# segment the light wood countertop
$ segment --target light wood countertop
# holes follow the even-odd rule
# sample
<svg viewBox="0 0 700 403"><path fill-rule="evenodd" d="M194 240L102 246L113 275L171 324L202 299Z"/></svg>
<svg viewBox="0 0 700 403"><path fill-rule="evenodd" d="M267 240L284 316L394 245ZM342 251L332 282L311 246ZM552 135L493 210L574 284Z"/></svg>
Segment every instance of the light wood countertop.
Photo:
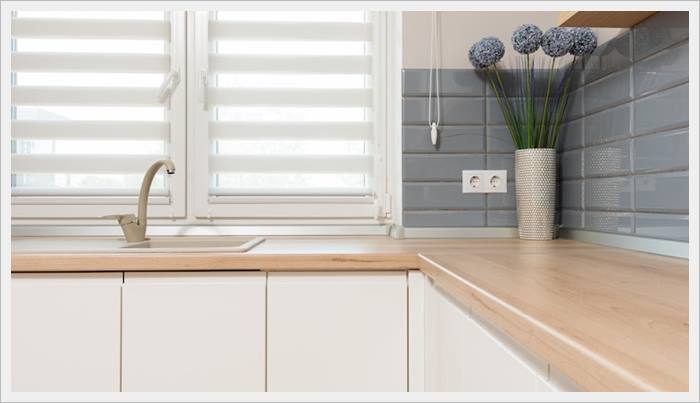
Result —
<svg viewBox="0 0 700 403"><path fill-rule="evenodd" d="M565 374L585 391L680 391L688 389L688 261L567 240L545 242L510 239L417 239L399 240L383 237L271 237L248 253L84 253L45 253L15 252L12 256L12 272L225 270L291 271L296 270L422 270L438 285L481 317Z"/></svg>

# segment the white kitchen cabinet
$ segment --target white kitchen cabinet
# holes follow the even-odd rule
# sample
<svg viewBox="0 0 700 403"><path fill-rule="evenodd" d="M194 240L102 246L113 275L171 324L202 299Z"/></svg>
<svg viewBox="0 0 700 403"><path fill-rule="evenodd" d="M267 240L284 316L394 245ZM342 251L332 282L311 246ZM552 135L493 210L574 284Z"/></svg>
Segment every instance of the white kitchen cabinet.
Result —
<svg viewBox="0 0 700 403"><path fill-rule="evenodd" d="M11 280L11 382L13 392L118 392L120 367L120 298L122 279L122 273L83 273L79 274L13 274Z"/></svg>
<svg viewBox="0 0 700 403"><path fill-rule="evenodd" d="M425 290L425 337L426 341L425 354L426 391L481 392L531 392L543 390L542 378L546 379L548 371L547 363L532 356L505 340L503 336L492 332L487 325L471 315L465 307L453 300L431 282L427 280Z"/></svg>
<svg viewBox="0 0 700 403"><path fill-rule="evenodd" d="M268 337L267 378L269 391L407 391L407 272L307 272L303 273L270 273L268 279Z"/></svg>
<svg viewBox="0 0 700 403"><path fill-rule="evenodd" d="M123 309L122 390L127 392L140 391L187 391L208 392L265 391L265 312L266 274L257 272L198 272L194 273L126 273L123 292Z"/></svg>

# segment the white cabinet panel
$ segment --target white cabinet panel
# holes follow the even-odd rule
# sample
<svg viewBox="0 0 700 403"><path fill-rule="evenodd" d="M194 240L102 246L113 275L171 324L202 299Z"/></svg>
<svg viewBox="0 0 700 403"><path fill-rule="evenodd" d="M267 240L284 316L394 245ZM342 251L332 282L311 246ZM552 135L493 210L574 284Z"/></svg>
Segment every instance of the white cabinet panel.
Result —
<svg viewBox="0 0 700 403"><path fill-rule="evenodd" d="M465 308L447 296L441 290L427 286L426 313L426 391L507 392L516 391L523 392L536 390L539 376L546 377L547 367L545 362L534 359L530 361L525 360L519 355L516 347L507 345L477 319L473 318Z"/></svg>
<svg viewBox="0 0 700 403"><path fill-rule="evenodd" d="M265 391L265 274L251 272L211 273L126 273L123 298L123 391L192 391L209 392L232 391Z"/></svg>
<svg viewBox="0 0 700 403"><path fill-rule="evenodd" d="M119 392L120 328L120 298L122 273L110 273L94 274L86 273L81 274L13 274L11 279L12 297L11 306L12 390L38 392L54 391L75 392Z"/></svg>
<svg viewBox="0 0 700 403"><path fill-rule="evenodd" d="M268 281L268 391L407 391L407 281L405 272L377 272L309 273L270 273Z"/></svg>

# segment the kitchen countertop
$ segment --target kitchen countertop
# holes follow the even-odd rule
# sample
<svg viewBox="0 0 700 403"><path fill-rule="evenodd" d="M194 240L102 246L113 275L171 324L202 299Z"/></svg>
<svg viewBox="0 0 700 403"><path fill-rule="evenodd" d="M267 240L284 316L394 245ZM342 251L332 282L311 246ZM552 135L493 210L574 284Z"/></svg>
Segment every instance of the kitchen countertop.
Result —
<svg viewBox="0 0 700 403"><path fill-rule="evenodd" d="M438 285L481 317L562 372L585 391L688 391L688 261L567 240L545 242L510 239L416 239L398 240L385 237L271 237L247 253L34 253L32 247L52 239L13 238L12 272L230 270L394 270L421 269Z"/></svg>

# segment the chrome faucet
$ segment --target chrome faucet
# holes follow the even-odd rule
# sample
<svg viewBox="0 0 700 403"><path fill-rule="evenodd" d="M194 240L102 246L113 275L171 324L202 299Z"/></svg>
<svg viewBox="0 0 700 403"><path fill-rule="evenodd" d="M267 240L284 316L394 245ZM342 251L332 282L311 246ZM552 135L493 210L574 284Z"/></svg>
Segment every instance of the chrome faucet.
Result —
<svg viewBox="0 0 700 403"><path fill-rule="evenodd" d="M161 160L157 161L150 166L145 173L140 190L138 202L138 218L132 214L116 215L110 215L102 218L116 218L121 227L127 242L141 242L145 240L147 224L147 211L149 194L153 179L160 168L165 165L167 174L171 175L175 173L175 166L173 162L169 160Z"/></svg>

